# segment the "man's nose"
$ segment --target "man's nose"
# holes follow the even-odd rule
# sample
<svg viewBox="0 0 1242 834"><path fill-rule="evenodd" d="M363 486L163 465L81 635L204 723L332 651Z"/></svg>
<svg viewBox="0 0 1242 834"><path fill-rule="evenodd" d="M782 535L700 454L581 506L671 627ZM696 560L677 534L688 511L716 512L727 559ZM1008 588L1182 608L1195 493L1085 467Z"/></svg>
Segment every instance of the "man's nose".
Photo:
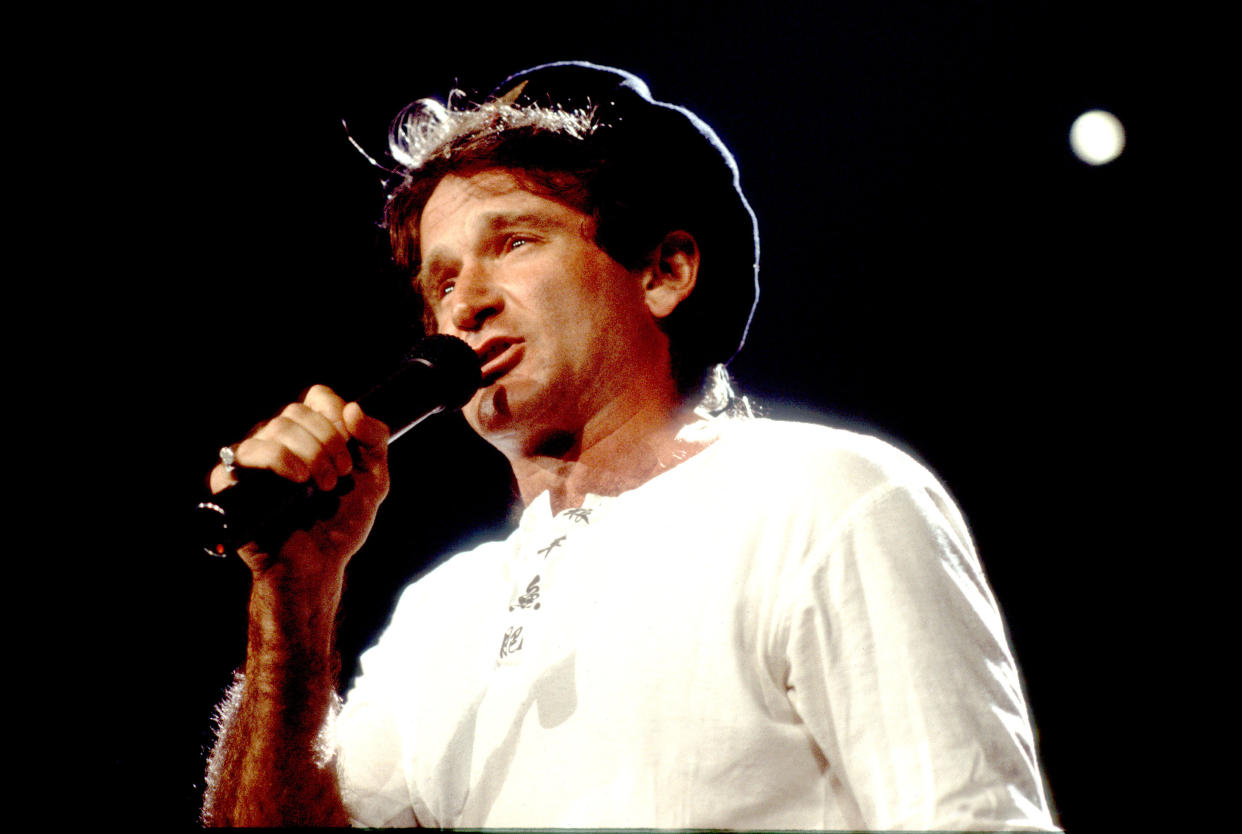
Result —
<svg viewBox="0 0 1242 834"><path fill-rule="evenodd" d="M503 308L503 298L491 276L483 265L476 263L464 263L457 277L452 291L447 298L452 326L458 330L467 332L479 330L488 319L499 314Z"/></svg>

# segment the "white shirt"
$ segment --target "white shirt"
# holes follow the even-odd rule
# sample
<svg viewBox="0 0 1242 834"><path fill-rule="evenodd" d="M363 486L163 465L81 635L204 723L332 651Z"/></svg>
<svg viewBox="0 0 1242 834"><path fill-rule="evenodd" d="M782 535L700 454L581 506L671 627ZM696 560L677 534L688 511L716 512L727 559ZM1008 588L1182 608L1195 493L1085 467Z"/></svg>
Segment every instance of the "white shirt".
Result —
<svg viewBox="0 0 1242 834"><path fill-rule="evenodd" d="M362 671L337 722L338 766L347 804L359 824L473 827L640 827L789 829L1010 828L1054 830L1044 797L1027 710L1001 618L959 511L933 476L906 455L874 438L808 424L721 420L719 440L697 455L618 497L589 496L582 507L552 516L546 492L528 507L512 537L455 556L404 591L387 631L361 661Z"/></svg>

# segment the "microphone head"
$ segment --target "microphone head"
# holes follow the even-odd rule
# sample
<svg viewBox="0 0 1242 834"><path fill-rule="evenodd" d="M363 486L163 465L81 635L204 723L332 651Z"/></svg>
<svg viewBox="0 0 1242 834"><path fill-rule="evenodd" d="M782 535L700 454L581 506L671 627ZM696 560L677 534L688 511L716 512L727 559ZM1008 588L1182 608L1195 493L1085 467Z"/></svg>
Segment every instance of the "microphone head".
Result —
<svg viewBox="0 0 1242 834"><path fill-rule="evenodd" d="M441 400L445 410L455 410L464 406L478 389L482 383L480 359L469 345L460 338L444 334L434 334L418 342L407 355L405 362L417 361L428 365L436 372L440 387Z"/></svg>
<svg viewBox="0 0 1242 834"><path fill-rule="evenodd" d="M465 405L481 385L481 363L474 351L461 339L446 335L434 335L415 344L408 352L393 375L357 400L365 412L387 424L391 431L390 442L430 415L442 411L454 411Z"/></svg>

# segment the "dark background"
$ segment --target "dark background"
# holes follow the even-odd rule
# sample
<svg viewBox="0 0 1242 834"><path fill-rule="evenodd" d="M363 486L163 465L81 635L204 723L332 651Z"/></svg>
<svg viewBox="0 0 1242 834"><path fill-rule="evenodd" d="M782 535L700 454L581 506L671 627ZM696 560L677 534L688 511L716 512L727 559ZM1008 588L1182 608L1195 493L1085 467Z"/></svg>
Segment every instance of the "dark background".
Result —
<svg viewBox="0 0 1242 834"><path fill-rule="evenodd" d="M1152 107L1165 77L1161 54L1146 45L1130 12L1100 4L879 3L853 1L744 10L708 3L425 9L405 4L306 19L209 16L143 20L149 35L91 39L78 77L77 128L105 138L79 153L98 156L94 175L57 188L50 221L95 249L73 259L67 354L97 361L65 412L103 414L99 451L78 460L100 513L58 522L53 534L86 544L83 703L80 729L100 758L89 767L96 813L158 828L195 824L212 708L244 655L246 576L240 565L199 555L184 525L218 449L316 381L358 393L398 355L410 322L378 228L383 176L347 144L341 122L379 159L390 118L409 100L459 87L486 91L510 72L548 60L583 59L626 67L646 79L656 97L687 105L715 127L737 158L762 234L761 300L747 347L731 367L741 387L774 414L876 432L914 452L945 481L965 511L1005 615L1026 682L1052 799L1067 830L1089 830L1116 814L1118 762L1139 757L1139 742L1114 707L1121 700L1152 710L1160 694L1138 670L1157 637L1141 612L1145 564L1164 546L1153 527L1161 498L1153 475L1164 463L1145 443L1160 408L1175 400L1168 348L1152 320L1168 320L1171 302L1142 289L1159 256L1152 191L1156 159ZM509 502L505 465L458 422L435 419L394 447L394 488L371 541L351 567L342 642L348 674L359 650L383 624L397 587L444 551L504 526ZM1129 146L1116 162L1094 169L1073 158L1066 137L1073 118L1093 106L1114 111L1129 129Z"/></svg>

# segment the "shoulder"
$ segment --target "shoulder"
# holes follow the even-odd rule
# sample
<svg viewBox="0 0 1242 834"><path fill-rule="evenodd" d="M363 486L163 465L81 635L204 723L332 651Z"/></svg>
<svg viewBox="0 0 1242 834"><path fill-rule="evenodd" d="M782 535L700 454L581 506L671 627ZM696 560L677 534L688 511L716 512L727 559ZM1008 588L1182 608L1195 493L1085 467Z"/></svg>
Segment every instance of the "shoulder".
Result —
<svg viewBox="0 0 1242 834"><path fill-rule="evenodd" d="M937 478L908 452L881 438L844 429L809 423L758 418L732 421L721 427L719 440L722 464L742 470L776 476L773 480L787 483L793 489L827 489L843 501L850 502L886 485L898 485L908 488L938 487Z"/></svg>
<svg viewBox="0 0 1242 834"><path fill-rule="evenodd" d="M913 455L885 439L849 430L808 423L759 418L731 421L720 429L717 452L702 482L724 484L717 492L729 492L735 501L752 506L771 518L805 519L806 534L823 543L837 539L853 525L875 523L891 525L893 508L901 508L903 530L926 530L927 525L950 528L959 541L970 542L967 524L946 486Z"/></svg>

